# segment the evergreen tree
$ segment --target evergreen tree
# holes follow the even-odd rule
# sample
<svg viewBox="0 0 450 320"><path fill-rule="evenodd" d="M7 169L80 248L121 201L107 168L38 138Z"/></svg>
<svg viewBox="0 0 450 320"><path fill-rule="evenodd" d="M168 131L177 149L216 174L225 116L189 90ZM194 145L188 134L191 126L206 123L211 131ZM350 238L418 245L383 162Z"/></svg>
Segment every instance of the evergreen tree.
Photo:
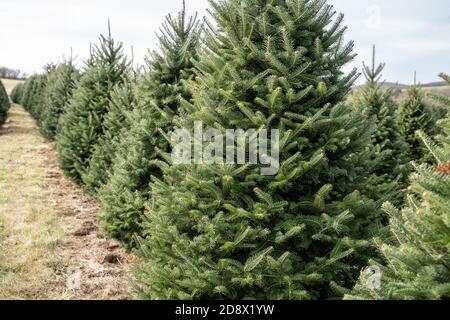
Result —
<svg viewBox="0 0 450 320"><path fill-rule="evenodd" d="M25 109L29 106L31 97L34 90L35 84L38 78L38 75L31 75L24 84L23 90L23 94L21 98L20 103Z"/></svg>
<svg viewBox="0 0 450 320"><path fill-rule="evenodd" d="M71 61L67 61L58 65L53 72L50 73L48 77L48 84L45 91L43 101L43 113L41 121L41 130L48 139L54 140L56 136L60 117L64 112L69 100L72 96L73 91L79 78L79 73Z"/></svg>
<svg viewBox="0 0 450 320"><path fill-rule="evenodd" d="M81 177L87 170L92 153L104 132L103 123L109 107L112 93L115 87L123 83L123 75L128 72L129 66L124 56L121 43L116 43L109 32L108 37L100 36L100 44L92 47L90 57L86 63L83 75L78 83L68 104L66 112L61 118L57 147L59 155L59 163L66 175L77 182L81 182Z"/></svg>
<svg viewBox="0 0 450 320"><path fill-rule="evenodd" d="M172 119L178 113L179 105L179 95L190 100L190 94L183 82L193 76L192 58L196 57L196 53L199 41L199 23L196 15L187 19L183 1L183 9L176 18L169 15L162 27L159 37L160 53L153 52L147 63L148 71L139 82L137 89L137 105L131 116L131 129L124 132L113 163L111 176L108 182L101 190L101 201L103 205L102 224L106 233L122 242L128 248L135 246L135 234L140 232L140 223L142 219L145 201L149 198L149 184L151 175L161 176L161 172L158 163L164 153L170 152L170 146L161 133L171 130L173 126Z"/></svg>
<svg viewBox="0 0 450 320"><path fill-rule="evenodd" d="M407 90L406 96L402 102L398 112L399 122L404 140L410 145L410 159L417 160L423 160L423 157L427 155L427 152L423 146L419 138L416 134L417 131L421 130L429 134L431 127L431 121L429 113L427 113L427 106L425 102L425 96L422 89L419 85L416 84Z"/></svg>
<svg viewBox="0 0 450 320"><path fill-rule="evenodd" d="M385 203L385 209L390 217L390 228L392 235L392 240L388 242L377 240L378 246L384 258L382 264L372 260L371 264L378 267L381 271L381 281L379 287L371 286L371 274L366 270L362 273L361 278L351 294L345 297L349 299L381 299L386 300L399 299L403 300L420 299L450 299L450 207L450 119L440 121L444 133L438 138L440 146L436 145L421 132L420 136L426 146L437 161L437 165L414 165L417 173L413 176L411 189L413 193L408 196L408 204L401 212L389 203Z"/></svg>
<svg viewBox="0 0 450 320"><path fill-rule="evenodd" d="M23 83L20 83L14 87L11 93L11 99L14 103L19 104L20 104L21 100L23 95L24 85Z"/></svg>
<svg viewBox="0 0 450 320"><path fill-rule="evenodd" d="M401 204L403 196L401 190L407 187L408 178L410 173L409 162L409 146L404 140L400 132L400 127L396 115L396 111L397 107L393 98L393 90L389 89L383 90L380 83L380 78L385 67L384 63L377 65L375 59L375 46L373 46L372 66L363 65L363 73L366 79L366 84L356 94L354 101L356 109L361 110L377 124L377 128L373 135L373 143L371 146L374 177L368 182L368 189L372 189L373 195L376 198L386 197L397 204Z"/></svg>
<svg viewBox="0 0 450 320"><path fill-rule="evenodd" d="M366 264L364 251L369 243L365 240L379 218L371 210L373 203L359 194L360 182L366 180L364 162L356 161L370 142L372 130L368 130L363 116L341 102L350 90L355 79L356 69L348 75L343 74L342 67L353 59L352 43L344 44L342 40L345 29L342 14L335 21L333 7L322 0L228 0L210 1L217 28L206 33L206 45L196 66L199 71L195 81L188 83L193 95L193 103L182 102L186 113L176 119L177 126L194 131L194 121L202 121L205 127L212 127L223 133L225 129L278 129L280 138L280 169L274 176L260 175L263 165L207 164L172 165L165 169L163 179L152 178L152 197L147 203L146 217L143 225L145 237L140 240L139 254L141 263L135 274L142 297L158 299L311 299L341 297L344 287L350 288L358 276L358 267Z"/></svg>
<svg viewBox="0 0 450 320"><path fill-rule="evenodd" d="M26 96L27 100L24 102L23 107L40 123L42 115L43 107L42 109L43 103L43 98L47 82L48 73L35 75L31 80L27 97Z"/></svg>
<svg viewBox="0 0 450 320"><path fill-rule="evenodd" d="M96 146L89 164L89 168L86 174L82 177L88 193L95 195L99 187L103 185L108 180L108 174L120 142L121 132L129 130L131 124L128 120L129 114L134 107L136 102L135 95L135 83L131 75L125 77L121 86L115 88L111 95L111 100L108 111L103 122L104 134L99 140L99 142Z"/></svg>
<svg viewBox="0 0 450 320"><path fill-rule="evenodd" d="M2 82L0 80L0 125L2 125L6 119L7 115L10 105L9 98L5 88Z"/></svg>

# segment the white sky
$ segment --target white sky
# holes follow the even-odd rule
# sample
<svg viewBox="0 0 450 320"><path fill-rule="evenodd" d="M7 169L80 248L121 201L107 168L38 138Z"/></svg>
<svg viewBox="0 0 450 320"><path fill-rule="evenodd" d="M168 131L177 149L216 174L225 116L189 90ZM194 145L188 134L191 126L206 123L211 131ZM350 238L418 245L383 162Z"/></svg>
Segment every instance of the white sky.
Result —
<svg viewBox="0 0 450 320"><path fill-rule="evenodd" d="M181 0L150 1L146 0L129 0L125 1L111 0L0 0L0 65L17 68L28 73L40 72L44 64L52 61L57 62L63 56L69 56L71 46L79 62L88 55L89 43L96 42L100 33L106 33L108 16L111 20L113 36L118 40L123 41L127 51L133 46L137 63L141 63L148 48L154 49L156 45L155 34L167 13L175 13L181 8ZM335 6L336 10L345 14L345 21L349 28L347 38L355 40L358 57L352 65L360 68L362 60L370 60L372 43L377 45L378 59L388 64L383 77L390 82L412 83L414 70L418 71L418 79L422 82L438 81L437 73L441 71L450 72L450 0L329 0ZM186 0L189 11L197 11L203 15L208 5L208 0Z"/></svg>

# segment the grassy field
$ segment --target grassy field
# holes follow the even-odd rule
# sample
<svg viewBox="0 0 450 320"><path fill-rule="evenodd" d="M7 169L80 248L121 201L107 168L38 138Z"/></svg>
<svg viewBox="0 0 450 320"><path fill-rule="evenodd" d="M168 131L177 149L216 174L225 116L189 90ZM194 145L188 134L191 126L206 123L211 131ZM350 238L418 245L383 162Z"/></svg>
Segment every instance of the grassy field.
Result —
<svg viewBox="0 0 450 320"><path fill-rule="evenodd" d="M427 92L430 92L434 93L447 95L450 96L450 86L438 86L436 87L426 87L423 89Z"/></svg>
<svg viewBox="0 0 450 320"><path fill-rule="evenodd" d="M0 130L0 299L85 299L92 300L113 299L122 300L131 298L131 289L129 285L129 264L134 256L123 251L118 244L104 237L99 230L97 217L99 209L97 202L83 194L83 191L65 178L57 166L56 154L53 145L43 138L34 120L21 106L13 104L7 121ZM81 277L80 288L71 289L67 286L68 272L74 268L79 269Z"/></svg>
<svg viewBox="0 0 450 320"><path fill-rule="evenodd" d="M10 94L13 89L17 84L25 82L22 80L18 80L4 79L0 79L3 83L5 87L8 94Z"/></svg>
<svg viewBox="0 0 450 320"><path fill-rule="evenodd" d="M37 299L48 298L47 292L48 280L52 278L55 270L51 266L56 264L54 250L61 236L61 229L57 227L55 214L48 208L45 202L47 193L42 187L44 180L44 169L41 157L35 156L44 141L30 116L21 108L13 107L10 113L8 122L0 132L0 264L0 299ZM10 89L12 82L7 82Z"/></svg>

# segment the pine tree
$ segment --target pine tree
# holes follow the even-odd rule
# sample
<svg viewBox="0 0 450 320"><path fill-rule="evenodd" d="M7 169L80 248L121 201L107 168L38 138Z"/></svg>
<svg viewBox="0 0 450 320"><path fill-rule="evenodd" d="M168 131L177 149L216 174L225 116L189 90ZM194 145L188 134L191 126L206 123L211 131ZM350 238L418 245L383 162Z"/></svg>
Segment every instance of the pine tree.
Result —
<svg viewBox="0 0 450 320"><path fill-rule="evenodd" d="M370 285L372 275L365 270L361 273L361 278L351 294L345 297L349 299L379 299L388 300L399 299L403 300L420 299L450 299L450 206L450 119L439 121L444 133L438 138L440 145L436 145L422 132L420 137L438 163L434 165L425 164L421 165L414 164L417 173L413 176L411 189L412 194L408 196L407 206L400 211L388 202L384 207L390 218L390 228L392 235L392 240L388 242L377 240L378 246L384 258L381 263L374 261L370 262L381 271L381 279L379 288Z"/></svg>
<svg viewBox="0 0 450 320"><path fill-rule="evenodd" d="M163 179L154 178L144 224L144 238L140 240L139 254L141 263L135 273L141 297L159 299L311 299L340 297L345 287L350 288L358 276L358 267L365 264L365 255L360 253L367 248L366 238L379 218L371 212L373 203L359 194L360 182L366 179L364 162L358 162L360 153L369 145L372 131L368 130L363 116L342 103L355 80L356 70L345 76L341 68L353 58L353 43L344 44L342 40L345 29L342 14L333 21L335 14L332 6L321 0L229 0L225 1L210 1L217 29L208 31L205 39L206 45L196 66L199 71L195 81L188 83L193 95L193 102L182 102L186 113L176 119L177 126L194 131L194 121L202 121L204 126L219 130L240 128L244 130L255 128L278 129L280 138L280 169L274 176L260 175L263 165L207 164L172 165L165 169Z"/></svg>
<svg viewBox="0 0 450 320"><path fill-rule="evenodd" d="M130 248L135 246L135 234L140 232L140 223L142 219L145 201L149 198L149 184L151 175L161 176L161 171L157 164L164 153L170 152L170 146L161 133L172 130L172 118L178 113L179 103L179 95L190 100L190 95L183 82L193 76L191 59L195 57L199 41L199 23L196 15L188 18L185 11L183 1L183 9L176 18L168 15L159 35L160 53L154 52L147 61L148 71L139 82L137 90L137 105L131 116L131 128L121 136L121 142L114 160L110 179L100 192L101 201L103 205L102 224L106 233L122 242L124 246Z"/></svg>
<svg viewBox="0 0 450 320"><path fill-rule="evenodd" d="M404 140L400 132L400 126L397 119L396 112L397 107L393 98L394 93L392 89L383 90L380 81L385 65L384 63L376 65L375 54L375 46L373 46L372 66L363 65L363 73L366 79L366 84L356 94L354 98L355 108L364 112L367 116L375 121L377 128L373 135L373 143L371 146L373 166L371 171L373 172L374 176L368 184L368 189L372 189L374 198L388 197L386 200L390 200L399 205L401 204L403 197L401 190L407 187L408 178L410 173L409 161L409 146Z"/></svg>
<svg viewBox="0 0 450 320"><path fill-rule="evenodd" d="M22 106L40 123L42 115L43 107L42 109L43 103L43 98L47 82L48 72L47 74L47 70L44 74L39 74L34 76L29 87L29 91L26 102ZM51 70L48 71L51 72Z"/></svg>
<svg viewBox="0 0 450 320"><path fill-rule="evenodd" d="M60 64L56 67L54 71L49 74L48 79L48 83L44 94L43 107L43 113L41 121L41 130L48 139L54 140L58 132L58 125L60 117L65 111L69 100L72 96L72 93L79 78L79 73L71 61L67 61Z"/></svg>
<svg viewBox="0 0 450 320"><path fill-rule="evenodd" d="M21 98L20 103L25 109L30 105L30 100L32 96L34 90L35 84L38 78L38 75L32 75L32 76L28 78L26 82L24 84L23 90L23 94Z"/></svg>
<svg viewBox="0 0 450 320"><path fill-rule="evenodd" d="M2 82L0 80L0 125L1 125L5 122L10 105L9 98L5 88Z"/></svg>
<svg viewBox="0 0 450 320"><path fill-rule="evenodd" d="M431 121L430 116L427 112L427 107L424 93L421 87L415 83L412 87L408 89L405 97L401 104L398 114L401 131L405 141L410 145L410 159L419 161L423 160L423 157L427 155L427 152L423 146L419 138L416 134L417 131L421 130L429 134L431 127Z"/></svg>
<svg viewBox="0 0 450 320"><path fill-rule="evenodd" d="M96 146L89 164L89 168L87 172L82 178L88 193L96 195L98 189L107 181L110 168L120 143L121 132L125 132L130 129L131 121L128 122L129 114L135 106L136 101L135 94L135 82L130 74L124 78L122 85L118 87L112 92L108 112L105 116L103 124L104 134L99 140L99 142Z"/></svg>
<svg viewBox="0 0 450 320"><path fill-rule="evenodd" d="M14 87L11 93L11 100L15 103L19 105L23 96L24 84L22 83L20 83Z"/></svg>
<svg viewBox="0 0 450 320"><path fill-rule="evenodd" d="M122 51L123 43L116 43L109 32L108 37L100 36L100 45L96 45L91 48L91 55L87 62L82 76L75 89L67 107L67 111L61 118L57 147L59 155L59 163L66 175L77 182L81 182L81 177L87 170L92 153L104 132L103 124L104 118L108 111L112 93L115 87L122 84L124 79L123 75L128 71L129 65Z"/></svg>

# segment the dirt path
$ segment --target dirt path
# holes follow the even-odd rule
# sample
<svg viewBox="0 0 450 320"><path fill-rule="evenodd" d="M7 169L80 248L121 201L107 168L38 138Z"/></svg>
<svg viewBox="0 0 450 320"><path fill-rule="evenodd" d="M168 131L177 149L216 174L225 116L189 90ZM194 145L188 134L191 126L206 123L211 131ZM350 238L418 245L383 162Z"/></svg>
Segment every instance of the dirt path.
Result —
<svg viewBox="0 0 450 320"><path fill-rule="evenodd" d="M129 265L133 257L122 250L115 242L105 239L98 230L98 204L92 199L84 195L80 188L64 178L57 165L56 154L52 145L41 136L33 119L19 106L15 105L11 109L8 120L0 131L0 299L131 299L129 280Z"/></svg>

